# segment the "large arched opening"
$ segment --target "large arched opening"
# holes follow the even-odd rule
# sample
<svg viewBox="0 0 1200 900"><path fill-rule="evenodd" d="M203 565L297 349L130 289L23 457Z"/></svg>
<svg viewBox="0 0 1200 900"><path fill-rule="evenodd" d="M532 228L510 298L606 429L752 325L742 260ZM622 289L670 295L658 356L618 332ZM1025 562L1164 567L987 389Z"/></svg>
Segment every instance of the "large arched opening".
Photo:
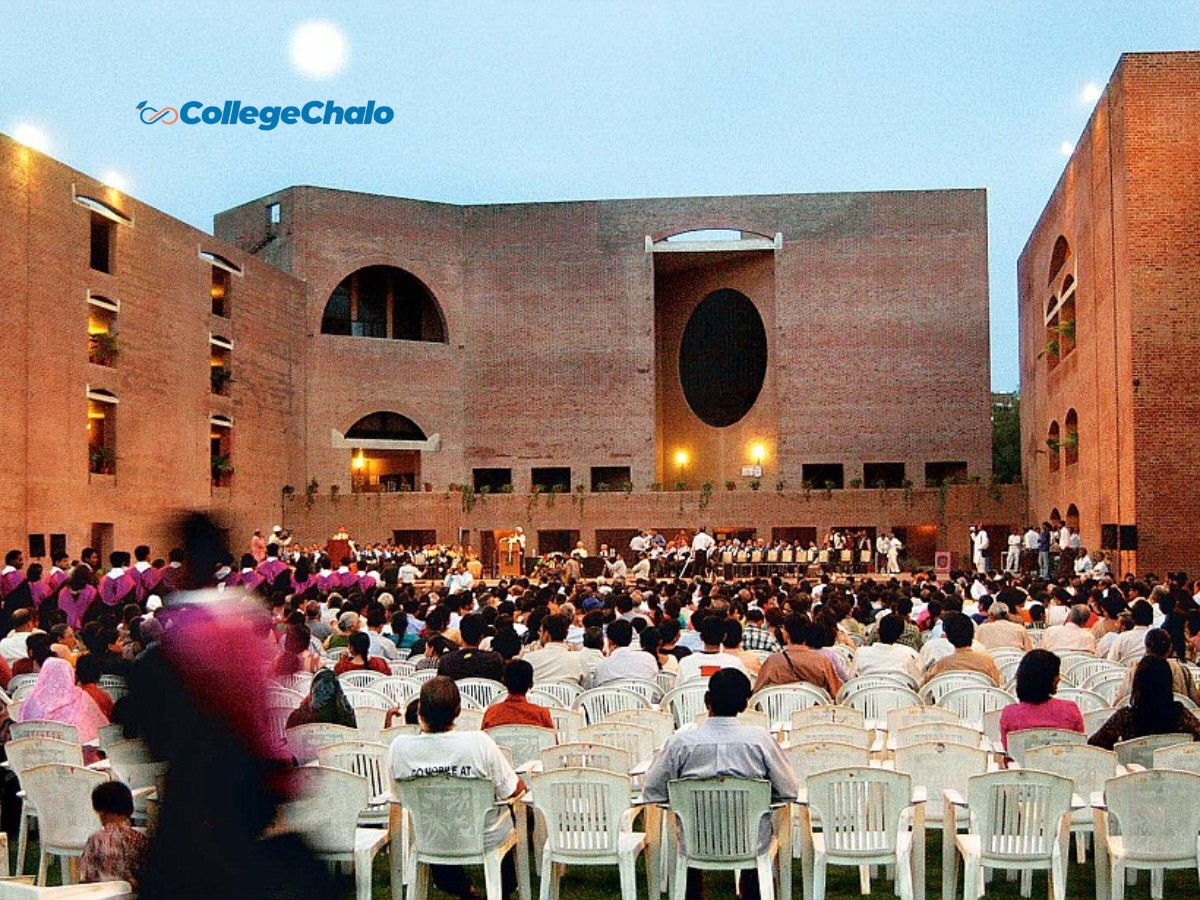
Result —
<svg viewBox="0 0 1200 900"><path fill-rule="evenodd" d="M428 439L423 429L406 416L390 411L378 411L360 418L345 434L345 441L351 446L351 490L357 493L410 491L417 490L421 483L421 453Z"/></svg>
<svg viewBox="0 0 1200 900"><path fill-rule="evenodd" d="M444 343L448 340L446 324L440 305L430 289L414 274L398 267L386 265L373 265L359 269L344 278L333 291L327 301L322 315L321 333L326 334L399 340Z"/></svg>

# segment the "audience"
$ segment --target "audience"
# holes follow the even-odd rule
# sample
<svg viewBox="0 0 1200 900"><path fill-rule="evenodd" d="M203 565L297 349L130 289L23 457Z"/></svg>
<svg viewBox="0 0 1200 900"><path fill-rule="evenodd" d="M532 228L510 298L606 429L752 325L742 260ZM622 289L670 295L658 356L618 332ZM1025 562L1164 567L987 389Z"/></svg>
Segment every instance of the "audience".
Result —
<svg viewBox="0 0 1200 900"><path fill-rule="evenodd" d="M1008 749L1008 736L1011 732L1036 728L1050 728L1085 733L1084 721L1078 706L1072 701L1061 700L1054 697L1060 683L1061 659L1055 654L1047 650L1035 649L1030 651L1021 659L1016 676L1016 693L1019 702L1006 706L1002 712L999 724L1003 748Z"/></svg>
<svg viewBox="0 0 1200 900"><path fill-rule="evenodd" d="M1116 711L1089 740L1090 744L1110 750L1119 742L1152 734L1190 734L1193 741L1200 739L1200 720L1174 698L1172 672L1166 658L1146 654L1136 665L1133 678L1130 703Z"/></svg>
<svg viewBox="0 0 1200 900"><path fill-rule="evenodd" d="M554 728L553 718L547 708L529 702L526 698L527 693L534 683L534 669L526 660L513 660L506 665L504 673L503 682L508 694L503 700L490 706L484 713L481 727L485 730L500 725L532 725L550 729Z"/></svg>

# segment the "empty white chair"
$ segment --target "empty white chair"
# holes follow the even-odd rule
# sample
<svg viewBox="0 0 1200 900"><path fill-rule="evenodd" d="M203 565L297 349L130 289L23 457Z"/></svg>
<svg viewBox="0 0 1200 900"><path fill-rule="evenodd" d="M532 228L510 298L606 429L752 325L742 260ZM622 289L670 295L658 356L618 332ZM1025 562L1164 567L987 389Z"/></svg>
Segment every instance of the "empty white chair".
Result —
<svg viewBox="0 0 1200 900"><path fill-rule="evenodd" d="M896 868L896 893L903 900L913 900L913 828L924 828L920 820L911 826L905 815L913 806L912 781L907 774L868 767L858 767L835 770L806 778L808 804L812 818L819 818L821 832L806 828L803 836L807 850L811 846L813 885L811 900L824 900L826 891L826 871L829 864L861 867L868 864L894 864ZM923 859L916 864L923 866Z"/></svg>
<svg viewBox="0 0 1200 900"><path fill-rule="evenodd" d="M317 758L317 749L323 746L357 740L358 736L356 729L329 723L311 723L288 728L285 737L291 752L301 764L312 762Z"/></svg>
<svg viewBox="0 0 1200 900"><path fill-rule="evenodd" d="M984 714L990 711L1002 710L1005 706L1018 702L1013 694L993 686L974 685L951 690L939 698L937 705L957 714L965 724L982 725Z"/></svg>
<svg viewBox="0 0 1200 900"><path fill-rule="evenodd" d="M583 727L578 734L578 741L588 743L596 743L620 748L628 752L634 764L650 760L654 756L655 746L655 735L651 729L627 722L608 721Z"/></svg>
<svg viewBox="0 0 1200 900"><path fill-rule="evenodd" d="M918 724L902 728L893 735L896 750L912 745L930 742L939 743L951 743L973 748L979 748L982 742L983 734L979 731L964 725L941 723L939 724Z"/></svg>
<svg viewBox="0 0 1200 900"><path fill-rule="evenodd" d="M643 696L651 706L657 706L662 700L664 693L658 684L657 680L631 679L620 679L605 683L604 687L615 687L631 690Z"/></svg>
<svg viewBox="0 0 1200 900"><path fill-rule="evenodd" d="M1026 768L1048 772L1071 779L1076 795L1085 799L1102 790L1106 780L1124 772L1114 752L1083 744L1054 744L1026 749L1024 755ZM1081 834L1092 834L1094 827L1094 819L1090 809L1076 809L1071 813L1070 830L1076 834L1077 860L1081 863L1086 861L1086 849Z"/></svg>
<svg viewBox="0 0 1200 900"><path fill-rule="evenodd" d="M791 717L794 712L815 706L831 704L832 698L823 689L804 682L797 682L791 684L770 686L760 690L749 698L748 708L765 711L770 718L772 729L781 728L790 723Z"/></svg>
<svg viewBox="0 0 1200 900"><path fill-rule="evenodd" d="M481 730L484 711L480 709L472 709L464 707L455 721L455 729L459 731Z"/></svg>
<svg viewBox="0 0 1200 900"><path fill-rule="evenodd" d="M356 888L356 900L371 900L372 886L372 865L374 857L389 844L389 831L385 828L358 828L359 813L369 805L369 783L367 778L342 769L319 766L297 768L288 773L298 798L281 805L279 815L286 829L303 835L307 846L316 857L328 862L348 862L353 865Z"/></svg>
<svg viewBox="0 0 1200 900"><path fill-rule="evenodd" d="M77 728L73 725L49 721L32 720L24 722L12 722L10 729L10 740L17 740L33 737L48 738L76 744L80 743Z"/></svg>
<svg viewBox="0 0 1200 900"><path fill-rule="evenodd" d="M975 900L980 894L984 867L1025 873L1034 870L1049 871L1053 900L1065 900L1067 871L1066 850L1073 786L1069 779L1048 773L1029 770L1009 770L973 776L969 779L965 805L970 815L964 823L970 830L960 834L956 808L963 804L963 798L951 790L944 794L944 833L948 839L943 841L943 869L952 892L959 854L964 862L964 900Z"/></svg>
<svg viewBox="0 0 1200 900"><path fill-rule="evenodd" d="M99 688L107 693L111 698L115 702L128 695L129 689L127 679L122 676L110 674L100 675L97 683Z"/></svg>
<svg viewBox="0 0 1200 900"><path fill-rule="evenodd" d="M896 708L888 711L886 718L888 732L894 735L904 728L919 724L937 724L942 723L956 725L960 724L960 720L956 714L940 708L921 704L912 706Z"/></svg>
<svg viewBox="0 0 1200 900"><path fill-rule="evenodd" d="M427 669L415 669L410 675L406 676L414 680L419 685L421 685L437 676L437 671L432 667Z"/></svg>
<svg viewBox="0 0 1200 900"><path fill-rule="evenodd" d="M380 741L380 736L383 730L389 711L376 706L360 706L355 709L356 729L360 740L376 742ZM402 717L395 718L402 721Z"/></svg>
<svg viewBox="0 0 1200 900"><path fill-rule="evenodd" d="M1082 733L1064 729L1046 728L1032 728L1009 732L1007 739L1007 752L1009 757L1022 767L1026 767L1026 754L1029 749L1039 747L1063 744L1072 744L1081 745L1086 743L1086 736Z"/></svg>
<svg viewBox="0 0 1200 900"><path fill-rule="evenodd" d="M806 725L824 723L854 725L860 727L865 727L865 718L861 711L847 707L829 704L815 706L793 712L790 721L790 728L795 729L805 727Z"/></svg>
<svg viewBox="0 0 1200 900"><path fill-rule="evenodd" d="M304 700L307 695L306 693L277 685L270 685L267 690L264 702L266 706L298 708Z"/></svg>
<svg viewBox="0 0 1200 900"><path fill-rule="evenodd" d="M394 706L402 708L419 694L419 685L410 678L397 675L391 676L382 676L370 683L370 689L387 696Z"/></svg>
<svg viewBox="0 0 1200 900"><path fill-rule="evenodd" d="M7 692L10 697L15 697L15 695L21 688L33 686L36 682L38 677L38 673L29 673L12 676L7 687Z"/></svg>
<svg viewBox="0 0 1200 900"><path fill-rule="evenodd" d="M612 713L619 710L642 709L651 709L651 704L643 694L624 688L606 686L586 690L575 700L575 707L583 712L588 725L603 721Z"/></svg>
<svg viewBox="0 0 1200 900"><path fill-rule="evenodd" d="M285 736L288 721L295 710L289 707L269 706L266 710L267 723L273 735L282 740ZM111 735L107 737L102 732L100 736L100 749L106 749L107 744L116 742ZM115 740L123 740L123 727L115 726L119 730L121 735ZM110 729L114 726L104 726Z"/></svg>
<svg viewBox="0 0 1200 900"><path fill-rule="evenodd" d="M388 664L393 676L402 676L400 677L411 676L415 671L415 661L406 660L391 660Z"/></svg>
<svg viewBox="0 0 1200 900"><path fill-rule="evenodd" d="M1104 697L1093 691L1076 688L1059 688L1055 696L1059 699L1074 702L1083 714L1096 710L1109 708L1109 704Z"/></svg>
<svg viewBox="0 0 1200 900"><path fill-rule="evenodd" d="M32 767L23 773L21 781L26 796L37 806L40 848L37 883L45 886L50 855L60 857L64 884L74 882L73 865L67 865L67 859L81 857L89 837L100 828L100 822L91 805L91 793L97 786L110 780L107 773L73 765L50 764Z"/></svg>
<svg viewBox="0 0 1200 900"><path fill-rule="evenodd" d="M1200 742L1176 744L1155 750L1152 757L1154 769L1172 769L1200 774Z"/></svg>
<svg viewBox="0 0 1200 900"><path fill-rule="evenodd" d="M774 900L775 895L772 862L779 851L777 838L773 835L765 848L759 847L759 823L770 812L771 786L766 780L724 777L707 779L672 780L668 785L670 810L677 818L681 840L675 842L677 853L673 880L674 900L684 900L686 891L686 869L690 867L702 870L737 870L753 868L757 871L761 900Z"/></svg>
<svg viewBox="0 0 1200 900"><path fill-rule="evenodd" d="M613 711L605 717L605 721L617 723L627 722L651 729L654 733L656 749L664 745L674 733L674 717L669 711L659 710L631 710Z"/></svg>
<svg viewBox="0 0 1200 900"><path fill-rule="evenodd" d="M113 776L128 786L133 794L135 809L135 819L145 820L148 798L156 788L159 778L165 775L169 767L167 762L155 759L146 743L141 740L125 740L110 745L106 752Z"/></svg>
<svg viewBox="0 0 1200 900"><path fill-rule="evenodd" d="M1096 733L1108 720L1113 715L1117 712L1116 708L1108 707L1110 708L1099 709L1088 712L1083 712L1083 716L1085 728L1085 733L1090 737Z"/></svg>
<svg viewBox="0 0 1200 900"><path fill-rule="evenodd" d="M919 693L922 701L930 705L940 705L941 697L953 690L975 686L989 687L996 688L995 684L989 676L981 672L967 671L957 671L947 673L934 677L920 688Z"/></svg>
<svg viewBox="0 0 1200 900"><path fill-rule="evenodd" d="M526 698L529 702L549 707L571 708L582 692L579 685L572 682L551 681L537 682L527 693Z"/></svg>
<svg viewBox="0 0 1200 900"><path fill-rule="evenodd" d="M956 791L965 795L968 778L988 771L989 754L981 748L960 743L931 741L921 743L898 745L894 757L894 770L910 775L915 785L925 788L927 796L925 815L926 827L943 828L943 795L946 790Z"/></svg>
<svg viewBox="0 0 1200 900"><path fill-rule="evenodd" d="M1099 671L1088 678L1079 686L1085 690L1091 691L1103 697L1108 705L1115 705L1117 696L1127 677L1127 673L1123 670L1113 670L1111 671Z"/></svg>
<svg viewBox="0 0 1200 900"><path fill-rule="evenodd" d="M420 733L420 726L416 724L394 724L390 727L386 728L380 732L379 742L389 747L396 737L403 735L411 735Z"/></svg>
<svg viewBox="0 0 1200 900"><path fill-rule="evenodd" d="M37 766L57 764L79 767L84 765L82 746L77 743L42 737L27 737L8 741L6 748L9 766L20 782L24 773ZM24 874L30 822L38 817L36 804L26 796L22 809L22 814L19 828L16 867L16 875Z"/></svg>
<svg viewBox="0 0 1200 900"><path fill-rule="evenodd" d="M486 846L487 824L495 806L494 784L488 779L472 779L437 776L398 782L394 785L403 807L411 818L413 859L416 866L409 888L408 900L424 900L428 895L429 865L484 865L486 900L503 900L501 870L502 857L516 848L519 853L517 830L507 832L496 846ZM528 896L528 885L523 885L522 896Z"/></svg>
<svg viewBox="0 0 1200 900"><path fill-rule="evenodd" d="M309 693L311 687L312 673L304 672L297 672L292 674L283 676L275 676L274 680L278 686L290 690L298 691L305 695ZM104 677L102 677L100 682L103 686Z"/></svg>
<svg viewBox="0 0 1200 900"><path fill-rule="evenodd" d="M370 689L353 689L344 691L347 700L354 709L364 708L373 708L387 710L394 708L394 704L387 695Z"/></svg>
<svg viewBox="0 0 1200 900"><path fill-rule="evenodd" d="M910 706L920 702L917 693L907 688L896 686L880 686L870 689L863 690L846 697L846 704L861 711L869 722L886 721L888 711Z"/></svg>
<svg viewBox="0 0 1200 900"><path fill-rule="evenodd" d="M392 780L389 771L389 747L379 743L364 741L349 741L317 748L317 762L321 766L348 771L366 779L368 785L367 802L360 810L358 822L364 826L387 826L389 817L389 812L385 796L390 798Z"/></svg>
<svg viewBox="0 0 1200 900"><path fill-rule="evenodd" d="M545 824L546 842L542 851L541 874L541 900L559 900L559 865L615 865L619 866L622 900L637 900L635 860L645 845L645 835L631 830L637 810L630 806L631 782L629 775L581 769L563 769L532 775L531 780L535 807L541 812Z"/></svg>
<svg viewBox="0 0 1200 900"><path fill-rule="evenodd" d="M501 682L485 678L464 678L457 681L457 686L461 695L471 698L480 708L484 709L507 696L507 690Z"/></svg>
<svg viewBox="0 0 1200 900"><path fill-rule="evenodd" d="M1062 664L1062 680L1068 684L1078 687L1082 687L1090 677L1098 673L1116 671L1124 674L1124 668L1118 664L1104 659L1085 656L1076 656L1068 659L1064 658Z"/></svg>
<svg viewBox="0 0 1200 900"><path fill-rule="evenodd" d="M1110 780L1105 785L1104 796L1106 815L1102 812L1100 818L1110 862L1110 884L1112 900L1123 900L1127 869L1152 870L1151 895L1156 900L1163 898L1162 870L1167 869L1200 869L1200 843L1196 837L1200 832L1200 774L1170 770L1149 770L1127 774ZM1114 819L1119 827L1119 835L1110 826Z"/></svg>
<svg viewBox="0 0 1200 900"><path fill-rule="evenodd" d="M554 723L559 742L566 742L575 740L580 729L584 727L585 721L582 712L576 709L569 709L554 707L547 707Z"/></svg>
<svg viewBox="0 0 1200 900"><path fill-rule="evenodd" d="M901 686L916 691L919 685L913 677L905 673L897 672L879 672L866 675L858 675L845 682L834 701L842 704L842 699L847 693L862 690L867 690L879 686Z"/></svg>
<svg viewBox="0 0 1200 900"><path fill-rule="evenodd" d="M670 712L674 718L675 728L680 728L687 724L695 723L699 715L706 710L704 698L707 691L707 682L694 681L675 688L662 698L662 708Z"/></svg>
<svg viewBox="0 0 1200 900"><path fill-rule="evenodd" d="M783 751L802 785L809 775L820 774L837 769L867 766L870 761L870 753L869 749L854 745L831 741L787 746Z"/></svg>
<svg viewBox="0 0 1200 900"><path fill-rule="evenodd" d="M796 746L813 743L835 742L849 744L864 749L870 749L873 742L873 733L865 728L844 724L816 724L790 730L788 739L790 744Z"/></svg>
<svg viewBox="0 0 1200 900"><path fill-rule="evenodd" d="M1156 750L1180 744L1192 742L1192 735L1185 733L1170 733L1150 735L1118 742L1113 746L1119 762L1124 765L1136 764L1148 769L1153 767L1153 755Z"/></svg>
<svg viewBox="0 0 1200 900"><path fill-rule="evenodd" d="M585 741L577 741L546 748L541 751L540 758L544 772L567 768L586 768L612 772L628 775L635 762L631 753L619 747Z"/></svg>
<svg viewBox="0 0 1200 900"><path fill-rule="evenodd" d="M102 751L110 744L125 740L124 731L124 726L119 724L108 724L110 725L101 726L98 731L98 745Z"/></svg>
<svg viewBox="0 0 1200 900"><path fill-rule="evenodd" d="M676 673L665 671L659 671L655 678L655 683L663 696L678 686L677 681L678 681Z"/></svg>
<svg viewBox="0 0 1200 900"><path fill-rule="evenodd" d="M557 736L554 729L530 725L510 724L487 729L487 734L491 736L498 746L509 749L512 754L513 766L522 766L531 761L539 759L541 751L556 744Z"/></svg>

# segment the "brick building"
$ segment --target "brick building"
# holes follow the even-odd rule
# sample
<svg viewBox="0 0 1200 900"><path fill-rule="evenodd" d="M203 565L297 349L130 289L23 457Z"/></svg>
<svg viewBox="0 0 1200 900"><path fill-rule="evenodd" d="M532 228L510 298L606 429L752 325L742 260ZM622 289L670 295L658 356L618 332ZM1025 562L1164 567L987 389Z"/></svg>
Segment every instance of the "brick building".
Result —
<svg viewBox="0 0 1200 900"><path fill-rule="evenodd" d="M706 522L726 531L807 538L833 526L905 530L913 557L929 564L935 547L964 550L967 520L1016 525L1024 515L1020 490L991 491L985 194L967 190L458 206L297 186L216 215L214 238L2 137L4 231L0 233L0 318L10 362L0 372L7 411L0 429L0 541L26 547L31 535L61 535L69 550L160 541L167 511L210 508L241 547L249 533L284 518L302 537L319 538L336 522L363 539L464 537L488 550L493 530L525 523L543 551L577 538L592 543L639 526L686 528Z"/></svg>
<svg viewBox="0 0 1200 900"><path fill-rule="evenodd" d="M1121 568L1157 572L1200 569L1200 546L1195 537L1200 460L1191 431L1200 414L1200 374L1189 362L1200 336L1196 287L1200 282L1200 160L1195 140L1200 131L1200 52L1123 54L1019 260L1023 460L1031 517L1063 520L1080 529L1083 545L1119 550Z"/></svg>

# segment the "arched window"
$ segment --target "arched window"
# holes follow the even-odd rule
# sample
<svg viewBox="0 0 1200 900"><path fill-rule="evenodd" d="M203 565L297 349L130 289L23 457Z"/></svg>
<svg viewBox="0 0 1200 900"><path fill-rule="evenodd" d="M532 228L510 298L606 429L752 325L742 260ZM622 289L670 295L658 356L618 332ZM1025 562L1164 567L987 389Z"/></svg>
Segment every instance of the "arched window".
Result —
<svg viewBox="0 0 1200 900"><path fill-rule="evenodd" d="M424 283L413 274L397 267L380 265L362 268L343 279L330 295L323 313L321 332L327 334L445 343L447 339L445 320L436 298Z"/></svg>
<svg viewBox="0 0 1200 900"><path fill-rule="evenodd" d="M408 417L393 412L381 411L365 416L357 421L346 433L345 438L368 441L389 440L416 441L424 441L427 437L423 430Z"/></svg>
<svg viewBox="0 0 1200 900"><path fill-rule="evenodd" d="M1064 424L1064 432L1062 438L1062 445L1066 465L1070 466L1078 462L1079 449L1078 418L1075 409L1069 409Z"/></svg>
<svg viewBox="0 0 1200 900"><path fill-rule="evenodd" d="M1060 350L1060 357L1065 357L1072 352L1076 345L1076 317L1075 280L1072 275L1067 275L1063 282L1057 316L1056 334L1058 338Z"/></svg>
<svg viewBox="0 0 1200 900"><path fill-rule="evenodd" d="M1048 284L1053 284L1058 275L1071 257L1071 248L1065 236L1059 234L1053 246L1049 268Z"/></svg>
<svg viewBox="0 0 1200 900"><path fill-rule="evenodd" d="M1072 502L1067 509L1065 524L1076 534L1079 530L1079 524L1080 520L1079 511L1076 505Z"/></svg>
<svg viewBox="0 0 1200 900"><path fill-rule="evenodd" d="M1059 470L1061 461L1061 444L1060 427L1058 421L1053 421L1050 426L1046 442L1048 450L1049 466L1051 472L1055 472Z"/></svg>

